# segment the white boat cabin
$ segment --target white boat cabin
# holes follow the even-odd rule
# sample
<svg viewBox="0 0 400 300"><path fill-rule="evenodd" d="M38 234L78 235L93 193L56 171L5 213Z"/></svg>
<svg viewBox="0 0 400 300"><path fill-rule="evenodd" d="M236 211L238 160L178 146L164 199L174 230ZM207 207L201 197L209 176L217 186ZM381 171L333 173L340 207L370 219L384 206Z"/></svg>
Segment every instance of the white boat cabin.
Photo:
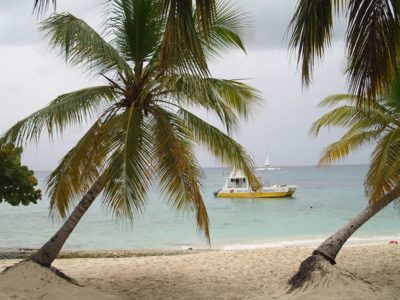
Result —
<svg viewBox="0 0 400 300"><path fill-rule="evenodd" d="M248 179L243 172L239 170L233 169L230 174L226 179L224 190L228 190L233 189L238 190L236 189L243 190L249 190L250 186L249 185Z"/></svg>

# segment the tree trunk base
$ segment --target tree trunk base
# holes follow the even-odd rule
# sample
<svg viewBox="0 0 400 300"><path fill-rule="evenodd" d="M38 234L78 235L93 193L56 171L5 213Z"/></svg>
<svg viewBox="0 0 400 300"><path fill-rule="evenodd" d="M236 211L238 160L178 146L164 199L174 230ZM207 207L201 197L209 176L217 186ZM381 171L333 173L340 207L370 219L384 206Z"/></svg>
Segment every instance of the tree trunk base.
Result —
<svg viewBox="0 0 400 300"><path fill-rule="evenodd" d="M289 287L288 294L296 294L306 296L302 298L306 299L308 294L317 294L319 291L322 294L331 295L333 300L335 297L349 299L352 297L346 298L346 295L351 295L354 291L358 291L360 294L371 295L371 296L376 295L377 289L374 288L371 283L366 281L347 271L339 268L333 265L330 260L319 254L313 254L305 259L301 264L299 270L288 280Z"/></svg>
<svg viewBox="0 0 400 300"><path fill-rule="evenodd" d="M46 243L45 246L44 246L37 251L30 259L34 262L44 267L51 268L51 266L52 262L55 260L55 256L54 258L47 254L47 253L45 250L48 243Z"/></svg>
<svg viewBox="0 0 400 300"><path fill-rule="evenodd" d="M76 281L64 273L60 270L54 267L50 266L45 266L37 262L30 258L28 259L26 259L5 268L0 274L5 273L14 268L16 268L21 265L24 264L29 263L33 263L45 268L49 269L51 271L56 275L69 282L75 285L80 286Z"/></svg>
<svg viewBox="0 0 400 300"><path fill-rule="evenodd" d="M29 259L13 265L0 273L0 299L11 299L15 298L22 299L43 299L44 296L47 299L61 299L66 300L89 299L105 300L118 299L114 296L105 294L90 287L86 288L79 285L73 280L59 270L53 267L44 267Z"/></svg>
<svg viewBox="0 0 400 300"><path fill-rule="evenodd" d="M325 271L321 267L320 259L326 259L319 255L313 254L305 259L301 264L298 271L289 279L288 283L290 287L288 293L291 293L298 289L300 289L307 283L311 280L313 272L320 271L323 277Z"/></svg>

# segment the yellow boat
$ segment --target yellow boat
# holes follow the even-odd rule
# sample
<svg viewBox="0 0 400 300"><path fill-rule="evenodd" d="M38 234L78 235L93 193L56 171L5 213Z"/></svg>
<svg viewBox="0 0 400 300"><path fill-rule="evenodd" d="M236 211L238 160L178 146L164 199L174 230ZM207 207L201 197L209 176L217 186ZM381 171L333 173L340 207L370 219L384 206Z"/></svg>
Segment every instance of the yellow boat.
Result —
<svg viewBox="0 0 400 300"><path fill-rule="evenodd" d="M289 197L293 195L296 190L297 186L295 185L280 185L264 186L257 190L253 191L249 184L247 177L240 171L233 169L230 174L226 179L225 185L221 189L213 194L217 197L224 198L272 198Z"/></svg>

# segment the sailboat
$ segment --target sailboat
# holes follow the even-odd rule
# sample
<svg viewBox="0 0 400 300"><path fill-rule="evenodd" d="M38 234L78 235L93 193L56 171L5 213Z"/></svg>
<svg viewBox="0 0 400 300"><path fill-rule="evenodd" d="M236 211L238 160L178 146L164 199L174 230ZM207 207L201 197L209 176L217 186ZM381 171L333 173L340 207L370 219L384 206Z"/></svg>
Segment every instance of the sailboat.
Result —
<svg viewBox="0 0 400 300"><path fill-rule="evenodd" d="M279 167L275 167L271 166L270 157L268 154L266 157L265 163L264 161L264 166L259 168L256 168L256 170L263 171L279 171L282 169Z"/></svg>

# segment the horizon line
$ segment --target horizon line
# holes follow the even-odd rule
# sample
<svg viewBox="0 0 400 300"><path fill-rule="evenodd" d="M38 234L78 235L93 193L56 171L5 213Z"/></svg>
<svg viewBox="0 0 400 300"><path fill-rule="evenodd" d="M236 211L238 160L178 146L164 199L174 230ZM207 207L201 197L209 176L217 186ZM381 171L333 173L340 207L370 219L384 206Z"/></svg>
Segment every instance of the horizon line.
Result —
<svg viewBox="0 0 400 300"><path fill-rule="evenodd" d="M369 164L367 163L351 163L347 164L340 164L329 166L321 167L321 170L323 167L323 169L335 167L357 166L365 166ZM318 164L313 165L309 164L300 164L298 165L274 165L274 167L311 167L318 168L317 165ZM231 168L230 166L200 166L204 169L224 169ZM53 171L50 169L46 169L48 170L42 169L33 169L35 173L36 172L46 172Z"/></svg>

